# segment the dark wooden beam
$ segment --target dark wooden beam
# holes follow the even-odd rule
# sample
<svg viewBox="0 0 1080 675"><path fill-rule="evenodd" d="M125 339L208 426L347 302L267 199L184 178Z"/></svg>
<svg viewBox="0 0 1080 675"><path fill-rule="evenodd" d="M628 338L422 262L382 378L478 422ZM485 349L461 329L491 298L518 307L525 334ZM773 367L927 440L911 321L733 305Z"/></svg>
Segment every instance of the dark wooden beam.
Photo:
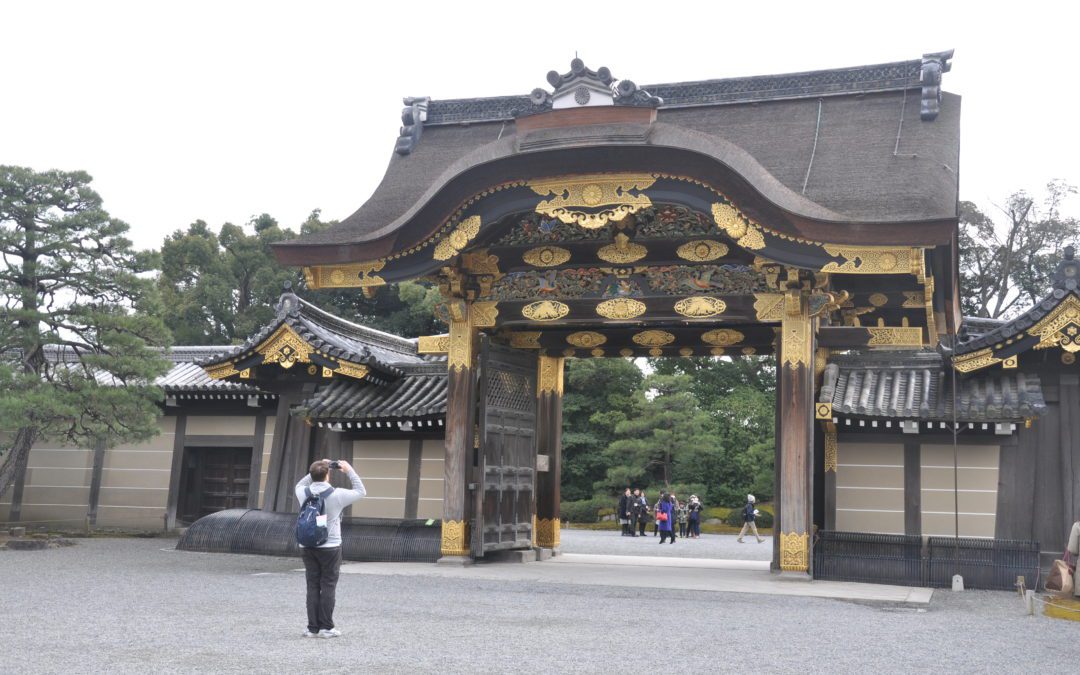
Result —
<svg viewBox="0 0 1080 675"><path fill-rule="evenodd" d="M259 508L258 498L260 489L262 462L264 452L266 417L262 414L257 414L252 447L252 453L250 467L248 508Z"/></svg>
<svg viewBox="0 0 1080 675"><path fill-rule="evenodd" d="M104 459L106 450L106 445L104 439L100 439L95 444L93 452L93 460L90 489L88 499L88 508L87 515L90 525L96 524L103 470Z"/></svg>
<svg viewBox="0 0 1080 675"><path fill-rule="evenodd" d="M405 493L405 504L404 519L413 519L417 518L422 465L422 452L423 440L415 437L410 439Z"/></svg>
<svg viewBox="0 0 1080 675"><path fill-rule="evenodd" d="M904 472L905 534L918 536L922 534L921 527L921 446L918 438L910 438L905 440L904 447Z"/></svg>
<svg viewBox="0 0 1080 675"><path fill-rule="evenodd" d="M172 458L169 488L166 506L166 526L169 530L175 527L177 511L180 494L180 485L183 472L183 463L185 448L186 425L187 415L182 413L176 419L174 433L173 454Z"/></svg>

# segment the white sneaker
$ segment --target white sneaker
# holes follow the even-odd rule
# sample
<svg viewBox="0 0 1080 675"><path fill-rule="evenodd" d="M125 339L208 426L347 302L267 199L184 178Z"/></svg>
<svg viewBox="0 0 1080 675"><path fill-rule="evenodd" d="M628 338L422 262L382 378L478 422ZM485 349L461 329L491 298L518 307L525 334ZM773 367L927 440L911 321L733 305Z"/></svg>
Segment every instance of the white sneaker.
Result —
<svg viewBox="0 0 1080 675"><path fill-rule="evenodd" d="M335 628L330 629L323 629L318 632L318 637L323 638L335 638L341 636L341 631Z"/></svg>
<svg viewBox="0 0 1080 675"><path fill-rule="evenodd" d="M317 632L312 632L309 630L305 629L304 634L303 632L303 637L307 638L311 638L319 636Z"/></svg>

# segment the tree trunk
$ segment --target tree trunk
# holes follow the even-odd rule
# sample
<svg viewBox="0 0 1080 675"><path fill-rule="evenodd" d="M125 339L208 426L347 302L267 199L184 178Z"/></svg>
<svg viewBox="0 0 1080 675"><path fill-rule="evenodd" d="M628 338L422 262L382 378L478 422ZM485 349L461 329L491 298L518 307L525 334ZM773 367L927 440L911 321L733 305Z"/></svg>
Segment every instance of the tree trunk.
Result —
<svg viewBox="0 0 1080 675"><path fill-rule="evenodd" d="M14 485L21 471L24 471L31 447L37 439L38 431L37 427L22 427L17 432L11 449L0 465L0 498L4 495L10 486Z"/></svg>

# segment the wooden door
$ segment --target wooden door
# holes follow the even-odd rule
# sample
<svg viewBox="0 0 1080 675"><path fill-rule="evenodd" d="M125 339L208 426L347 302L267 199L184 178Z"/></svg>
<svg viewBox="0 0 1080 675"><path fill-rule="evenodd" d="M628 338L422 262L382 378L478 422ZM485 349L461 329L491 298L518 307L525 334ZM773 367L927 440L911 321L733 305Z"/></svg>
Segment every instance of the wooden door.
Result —
<svg viewBox="0 0 1080 675"><path fill-rule="evenodd" d="M186 522L192 522L203 516L226 509L247 507L251 468L251 448L208 448L187 448L184 479L185 487L180 519Z"/></svg>
<svg viewBox="0 0 1080 675"><path fill-rule="evenodd" d="M481 342L478 376L478 440L474 464L477 477L471 547L474 557L483 557L485 553L501 550L528 548L532 547L536 463L535 418L536 357L533 353L494 345L484 336Z"/></svg>

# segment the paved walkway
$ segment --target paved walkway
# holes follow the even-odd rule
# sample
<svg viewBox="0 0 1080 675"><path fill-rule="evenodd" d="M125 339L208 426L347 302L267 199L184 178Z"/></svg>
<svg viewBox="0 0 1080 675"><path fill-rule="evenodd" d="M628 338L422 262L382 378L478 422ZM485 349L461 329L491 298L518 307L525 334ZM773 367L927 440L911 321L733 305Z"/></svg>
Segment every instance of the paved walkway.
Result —
<svg viewBox="0 0 1080 675"><path fill-rule="evenodd" d="M347 563L342 566L341 573L383 576L413 576L448 579L530 582L536 584L551 584L619 587L811 597L863 602L915 605L928 605L934 592L930 589L870 584L797 580L770 573L767 562L747 561L729 561L567 554L544 562L522 563L483 563L464 567L393 563Z"/></svg>
<svg viewBox="0 0 1080 675"><path fill-rule="evenodd" d="M677 539L675 544L659 544L659 537L653 537L650 529L645 537L624 537L617 531L562 529L561 534L562 551L570 553L605 554L617 555L754 560L770 561L772 553L772 541L771 536L759 545L751 534L747 536L742 544L738 543L736 535L704 534L698 539Z"/></svg>

